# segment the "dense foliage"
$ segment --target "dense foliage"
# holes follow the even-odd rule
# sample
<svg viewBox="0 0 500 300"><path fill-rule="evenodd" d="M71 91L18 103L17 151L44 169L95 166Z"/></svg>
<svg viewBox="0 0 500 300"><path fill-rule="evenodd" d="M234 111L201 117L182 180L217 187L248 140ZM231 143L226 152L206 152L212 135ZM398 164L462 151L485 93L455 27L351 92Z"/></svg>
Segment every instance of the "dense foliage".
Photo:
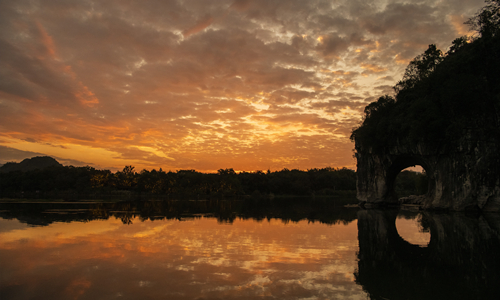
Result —
<svg viewBox="0 0 500 300"><path fill-rule="evenodd" d="M422 195L427 193L428 183L428 178L425 172L421 173L407 170L403 170L405 171L400 172L396 178L395 183L394 189L396 193L399 197L406 197L412 195Z"/></svg>
<svg viewBox="0 0 500 300"><path fill-rule="evenodd" d="M469 132L479 129L488 137L500 137L500 64L500 0L490 0L486 6L474 17L466 23L479 32L473 37L461 37L454 40L448 52L444 53L432 45L422 54L416 57L408 66L402 79L395 87L395 97L386 95L365 107L365 116L361 126L353 130L351 139L356 141L357 147L370 148L376 152L381 152L401 141L407 144L416 145L422 141L437 148L446 145L451 145Z"/></svg>
<svg viewBox="0 0 500 300"><path fill-rule="evenodd" d="M13 171L5 173L0 173L0 197L21 198L72 198L74 193L87 194L94 194L98 197L109 194L111 198L124 199L133 198L140 194L178 197L183 196L198 198L206 198L218 196L232 196L251 195L255 197L270 195L333 195L336 190L356 190L356 176L354 171L346 168L338 169L333 168L311 169L306 171L285 169L273 172L269 171L245 172L237 173L232 169L221 169L216 173L201 173L194 170L179 170L174 172L159 170L143 170L137 173L133 166L126 166L122 170L114 173L109 170L98 170L91 167L54 166L45 168L27 171Z"/></svg>

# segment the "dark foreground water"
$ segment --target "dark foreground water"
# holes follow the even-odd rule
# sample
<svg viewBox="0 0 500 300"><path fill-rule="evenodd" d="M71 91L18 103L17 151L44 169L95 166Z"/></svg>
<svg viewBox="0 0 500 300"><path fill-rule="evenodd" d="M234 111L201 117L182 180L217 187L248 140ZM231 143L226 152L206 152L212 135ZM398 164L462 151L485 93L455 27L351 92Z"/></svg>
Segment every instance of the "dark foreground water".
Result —
<svg viewBox="0 0 500 300"><path fill-rule="evenodd" d="M500 299L500 215L479 215L424 213L387 210L360 210L356 208L343 208L331 201L289 200L277 200L148 202L108 204L64 203L60 204L12 203L0 204L0 299L289 299Z"/></svg>

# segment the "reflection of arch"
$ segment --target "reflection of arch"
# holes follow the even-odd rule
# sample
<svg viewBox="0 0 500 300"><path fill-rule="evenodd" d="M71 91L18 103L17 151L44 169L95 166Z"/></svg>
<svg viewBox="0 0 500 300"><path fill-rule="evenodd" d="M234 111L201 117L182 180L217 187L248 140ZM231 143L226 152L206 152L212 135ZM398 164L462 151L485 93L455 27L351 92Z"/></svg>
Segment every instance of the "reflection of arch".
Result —
<svg viewBox="0 0 500 300"><path fill-rule="evenodd" d="M500 282L500 262L497 258L500 248L500 239L498 233L490 227L484 218L470 218L463 215L425 214L431 233L431 239L428 246L423 248L409 243L400 237L395 226L397 211L389 210L361 210L358 214L358 235L359 241L358 268L355 274L357 283L361 284L373 299L497 299L500 295L500 288L496 282Z"/></svg>
<svg viewBox="0 0 500 300"><path fill-rule="evenodd" d="M396 228L399 236L404 240L411 244L417 245L420 247L427 247L430 242L430 235L429 228L422 224L430 223L426 220L425 214L419 213L412 211L400 211L405 213L406 216L398 215L396 222Z"/></svg>

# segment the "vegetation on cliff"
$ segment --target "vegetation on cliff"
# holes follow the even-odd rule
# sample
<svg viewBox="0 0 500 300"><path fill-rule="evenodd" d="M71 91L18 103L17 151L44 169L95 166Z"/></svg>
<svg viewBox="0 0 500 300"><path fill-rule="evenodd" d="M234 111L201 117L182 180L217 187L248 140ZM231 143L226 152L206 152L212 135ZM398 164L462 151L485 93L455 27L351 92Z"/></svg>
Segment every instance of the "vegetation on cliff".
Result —
<svg viewBox="0 0 500 300"><path fill-rule="evenodd" d="M481 138L498 138L500 134L500 12L500 0L487 0L487 5L475 16L466 23L478 33L474 36L456 38L449 50L445 54L434 45L430 45L426 51L410 62L401 81L394 86L395 96L385 95L367 106L362 124L352 132L351 139L356 141L356 148L370 149L374 152L383 152L401 142L413 146L423 142L437 149L444 147L455 147L458 140L471 132L480 133Z"/></svg>

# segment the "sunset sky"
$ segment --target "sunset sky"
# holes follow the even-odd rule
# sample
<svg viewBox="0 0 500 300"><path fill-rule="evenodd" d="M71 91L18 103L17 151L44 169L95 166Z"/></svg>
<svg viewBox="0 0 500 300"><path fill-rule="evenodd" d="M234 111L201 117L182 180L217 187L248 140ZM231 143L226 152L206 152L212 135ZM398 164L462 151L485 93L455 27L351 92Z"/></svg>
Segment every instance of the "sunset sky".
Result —
<svg viewBox="0 0 500 300"><path fill-rule="evenodd" d="M445 52L455 38L470 33L463 23L485 5L483 0L362 1L354 0L242 0L134 1L0 0L0 164L38 155L50 155L64 164L85 165L116 170L132 164L137 170L159 168L166 170L193 169L210 173L221 168L233 168L238 171L346 167L354 169L353 143L348 139L352 128L360 124L364 107L384 94L392 93L392 87L401 77L409 61L433 43Z"/></svg>

